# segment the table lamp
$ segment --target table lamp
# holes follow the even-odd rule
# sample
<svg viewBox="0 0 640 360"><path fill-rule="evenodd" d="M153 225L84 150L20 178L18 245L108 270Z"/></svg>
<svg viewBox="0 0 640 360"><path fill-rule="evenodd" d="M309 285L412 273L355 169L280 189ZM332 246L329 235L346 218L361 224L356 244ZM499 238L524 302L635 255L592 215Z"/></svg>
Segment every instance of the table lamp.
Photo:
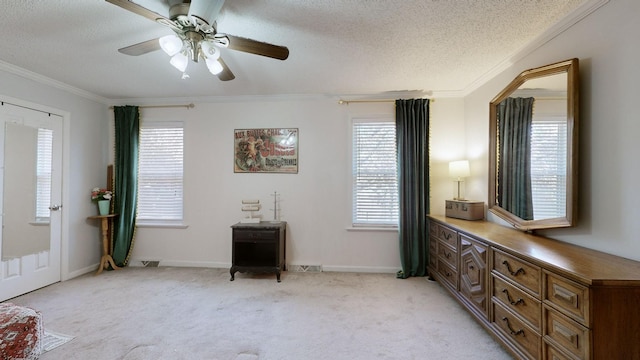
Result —
<svg viewBox="0 0 640 360"><path fill-rule="evenodd" d="M456 196L454 196L454 200L464 200L464 178L470 176L469 164L468 160L461 160L459 161L453 161L449 163L449 176L455 179L454 183L456 191Z"/></svg>

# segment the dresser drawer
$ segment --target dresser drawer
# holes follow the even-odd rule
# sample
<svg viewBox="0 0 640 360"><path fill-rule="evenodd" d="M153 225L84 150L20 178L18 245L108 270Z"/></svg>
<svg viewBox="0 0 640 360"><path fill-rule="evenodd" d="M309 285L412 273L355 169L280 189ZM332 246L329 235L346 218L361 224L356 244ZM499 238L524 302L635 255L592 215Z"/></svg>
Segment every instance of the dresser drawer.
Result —
<svg viewBox="0 0 640 360"><path fill-rule="evenodd" d="M543 310L544 314L545 324L544 337L546 341L554 343L565 351L575 356L580 359L588 359L590 346L590 331L585 327L545 305Z"/></svg>
<svg viewBox="0 0 640 360"><path fill-rule="evenodd" d="M540 298L541 280L541 268L526 262L513 256L498 250L494 250L493 263L493 271L498 273L512 280L520 286L530 291L536 298Z"/></svg>
<svg viewBox="0 0 640 360"><path fill-rule="evenodd" d="M457 232L444 226L439 225L441 226L438 226L438 238L442 241L446 243L455 248L457 248Z"/></svg>
<svg viewBox="0 0 640 360"><path fill-rule="evenodd" d="M493 317L492 322L494 327L519 348L528 355L528 358L533 359L541 359L541 336L529 327L516 316L512 314L496 302L494 300L493 305Z"/></svg>
<svg viewBox="0 0 640 360"><path fill-rule="evenodd" d="M438 273L442 276L444 281L450 286L457 290L458 286L458 274L451 266L439 259L438 262Z"/></svg>
<svg viewBox="0 0 640 360"><path fill-rule="evenodd" d="M546 360L575 360L575 358L570 356L566 355L552 346L546 343L544 345L545 348Z"/></svg>
<svg viewBox="0 0 640 360"><path fill-rule="evenodd" d="M441 242L437 247L438 255L440 259L446 262L452 267L456 270L458 268L457 263L457 251L453 249Z"/></svg>
<svg viewBox="0 0 640 360"><path fill-rule="evenodd" d="M439 226L438 224L432 221L430 221L429 224L429 233L431 237L437 237L439 232L438 230Z"/></svg>
<svg viewBox="0 0 640 360"><path fill-rule="evenodd" d="M546 279L546 289L544 298L546 302L550 303L561 312L587 326L589 326L589 292L588 288L574 282L550 273L545 273Z"/></svg>
<svg viewBox="0 0 640 360"><path fill-rule="evenodd" d="M437 244L438 240L437 239L432 237L429 241L429 266L430 266L435 268L436 262L437 264L438 250Z"/></svg>
<svg viewBox="0 0 640 360"><path fill-rule="evenodd" d="M493 297L505 307L510 309L519 315L529 323L533 328L539 332L541 332L541 302L530 295L522 291L503 280L495 276L493 278Z"/></svg>

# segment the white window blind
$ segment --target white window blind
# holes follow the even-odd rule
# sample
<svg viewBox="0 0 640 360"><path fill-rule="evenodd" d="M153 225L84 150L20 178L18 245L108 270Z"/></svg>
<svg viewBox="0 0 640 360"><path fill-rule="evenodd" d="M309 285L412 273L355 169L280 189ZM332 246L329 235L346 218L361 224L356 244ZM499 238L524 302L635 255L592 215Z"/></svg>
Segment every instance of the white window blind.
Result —
<svg viewBox="0 0 640 360"><path fill-rule="evenodd" d="M137 219L143 223L180 223L183 219L183 122L143 120L140 127L138 194Z"/></svg>
<svg viewBox="0 0 640 360"><path fill-rule="evenodd" d="M37 132L37 148L36 171L36 221L49 221L50 215L51 194L52 176L52 162L53 140L53 132L51 129L39 128Z"/></svg>
<svg viewBox="0 0 640 360"><path fill-rule="evenodd" d="M367 120L353 120L353 158L352 167L353 189L352 220L353 226L379 226L394 227L398 225L398 215L399 211L398 198L397 159L395 123L385 118L385 121Z"/></svg>
<svg viewBox="0 0 640 360"><path fill-rule="evenodd" d="M532 122L531 145L531 171L533 206L535 210L534 219L540 219L562 217L566 215L566 189L567 155L567 123L565 117L534 117Z"/></svg>

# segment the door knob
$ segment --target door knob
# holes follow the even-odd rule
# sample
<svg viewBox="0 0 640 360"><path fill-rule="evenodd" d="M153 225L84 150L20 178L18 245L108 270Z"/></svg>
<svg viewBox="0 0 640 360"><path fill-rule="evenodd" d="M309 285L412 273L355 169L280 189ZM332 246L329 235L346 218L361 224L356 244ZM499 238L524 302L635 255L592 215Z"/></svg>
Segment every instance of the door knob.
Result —
<svg viewBox="0 0 640 360"><path fill-rule="evenodd" d="M62 209L62 205L53 205L48 208L52 211L58 211L61 207Z"/></svg>

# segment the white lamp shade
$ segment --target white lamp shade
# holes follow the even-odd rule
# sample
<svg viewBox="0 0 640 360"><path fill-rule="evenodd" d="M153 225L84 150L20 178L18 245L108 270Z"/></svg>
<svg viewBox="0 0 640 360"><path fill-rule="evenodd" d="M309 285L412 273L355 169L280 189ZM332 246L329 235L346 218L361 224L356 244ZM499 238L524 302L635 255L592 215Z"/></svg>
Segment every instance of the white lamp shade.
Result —
<svg viewBox="0 0 640 360"><path fill-rule="evenodd" d="M188 64L188 58L185 54L181 53L180 53L173 55L170 61L171 66L172 65L180 71L184 73L186 69Z"/></svg>
<svg viewBox="0 0 640 360"><path fill-rule="evenodd" d="M469 164L468 160L462 160L458 161L454 161L449 163L449 176L453 178L462 178L470 176L470 173Z"/></svg>
<svg viewBox="0 0 640 360"><path fill-rule="evenodd" d="M223 68L221 64L216 60L207 58L205 61L207 67L212 74L216 75L223 71Z"/></svg>
<svg viewBox="0 0 640 360"><path fill-rule="evenodd" d="M207 59L216 60L220 57L220 51L211 42L207 41L202 41L200 45L202 52L203 56Z"/></svg>
<svg viewBox="0 0 640 360"><path fill-rule="evenodd" d="M178 36L174 35L167 35L159 38L159 44L161 48L164 52L170 56L173 56L180 52L183 46L182 40Z"/></svg>

